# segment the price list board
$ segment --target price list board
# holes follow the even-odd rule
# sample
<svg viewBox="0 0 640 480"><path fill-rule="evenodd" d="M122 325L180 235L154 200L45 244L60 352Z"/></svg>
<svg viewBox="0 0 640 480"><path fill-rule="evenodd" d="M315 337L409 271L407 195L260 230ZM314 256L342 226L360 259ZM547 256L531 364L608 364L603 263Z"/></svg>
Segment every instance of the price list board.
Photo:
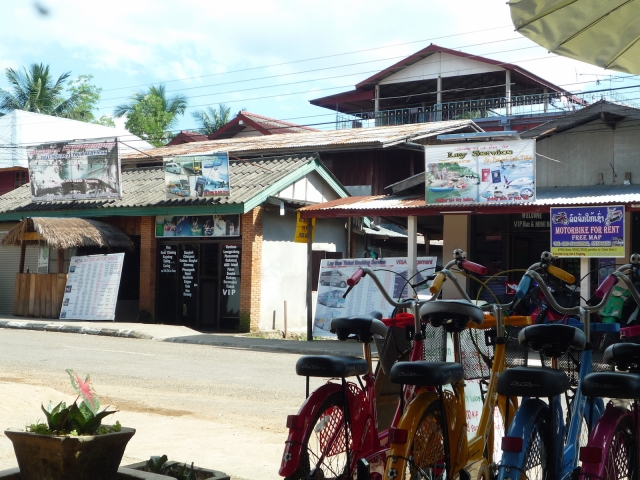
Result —
<svg viewBox="0 0 640 480"><path fill-rule="evenodd" d="M240 245L232 244L222 244L222 258L223 266L222 270L221 301L221 306L220 315L224 317L235 317L239 316L240 300L240 259L241 249Z"/></svg>
<svg viewBox="0 0 640 480"><path fill-rule="evenodd" d="M110 320L115 320L115 311L124 258L124 253L103 255L79 256L71 258L63 302L60 315L60 319L91 320L99 321Z"/></svg>

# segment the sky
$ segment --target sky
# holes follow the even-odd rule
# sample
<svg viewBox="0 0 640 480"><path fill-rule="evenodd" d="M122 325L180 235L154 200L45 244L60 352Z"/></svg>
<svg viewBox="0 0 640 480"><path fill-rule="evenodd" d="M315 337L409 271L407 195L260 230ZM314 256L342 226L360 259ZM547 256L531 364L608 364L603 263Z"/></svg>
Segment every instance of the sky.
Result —
<svg viewBox="0 0 640 480"><path fill-rule="evenodd" d="M185 94L190 106L175 128L180 130L196 128L191 112L225 103L234 114L242 108L255 113L322 129L334 129L335 112L308 104L309 100L352 89L356 83L432 43L518 65L572 92L640 84L639 79L550 54L513 30L506 0L465 0L447 1L425 0L269 0L219 1L113 0L109 2L89 2L85 0L4 0L0 32L0 70L10 67L16 69L35 63L49 64L54 76L70 71L73 77L89 73L102 92L98 115L113 114L114 107L151 85L165 84L168 92ZM639 88L627 90L624 95L640 98ZM9 88L5 76L0 72L0 88Z"/></svg>

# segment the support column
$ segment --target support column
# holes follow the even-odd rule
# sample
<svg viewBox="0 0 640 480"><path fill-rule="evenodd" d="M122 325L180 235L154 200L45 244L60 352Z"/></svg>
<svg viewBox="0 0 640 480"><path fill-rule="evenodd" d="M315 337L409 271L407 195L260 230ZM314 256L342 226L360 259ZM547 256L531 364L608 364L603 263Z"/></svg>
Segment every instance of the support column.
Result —
<svg viewBox="0 0 640 480"><path fill-rule="evenodd" d="M408 249L407 253L408 267L408 280L412 283L416 282L414 277L417 271L417 216L408 216Z"/></svg>
<svg viewBox="0 0 640 480"><path fill-rule="evenodd" d="M241 215L242 228L240 233L242 238L241 269L240 316L249 316L250 331L258 331L260 322L262 262L263 224L263 207L256 207L251 212Z"/></svg>
<svg viewBox="0 0 640 480"><path fill-rule="evenodd" d="M375 87L375 92L374 107L376 117L378 112L380 107L379 102L379 97L380 93L379 84L376 84Z"/></svg>
<svg viewBox="0 0 640 480"><path fill-rule="evenodd" d="M441 121L442 119L442 77L439 75L437 78L437 89L436 96L437 94L436 105L435 120L437 121Z"/></svg>
<svg viewBox="0 0 640 480"><path fill-rule="evenodd" d="M453 251L456 249L461 249L465 252L469 251L470 241L469 243L470 231L470 215L462 214L452 214L448 215L444 215L443 236L443 256L442 263L444 267L453 257ZM458 292L451 282L445 282L443 290L443 298L448 299L453 299L461 297ZM470 262L475 259L469 258Z"/></svg>
<svg viewBox="0 0 640 480"><path fill-rule="evenodd" d="M505 70L505 86L506 108L506 116L510 116L512 111L511 100L511 70Z"/></svg>
<svg viewBox="0 0 640 480"><path fill-rule="evenodd" d="M581 299L580 303L583 305L586 305L586 301L591 297L590 286L590 282L591 276L589 275L590 271L589 264L590 266L590 258L586 257L580 257L580 277L582 280L580 283L580 295Z"/></svg>
<svg viewBox="0 0 640 480"><path fill-rule="evenodd" d="M312 258L313 251L312 247L313 243L313 219L309 218L307 221L307 277L306 300L307 331L307 341L313 341L313 321L312 288Z"/></svg>
<svg viewBox="0 0 640 480"><path fill-rule="evenodd" d="M156 264L157 258L156 251L155 224L155 217L141 217L140 228L141 241L140 248L140 281L139 310L147 310L155 319L156 274Z"/></svg>
<svg viewBox="0 0 640 480"><path fill-rule="evenodd" d="M548 89L544 87L543 92L543 100L544 112L545 114L548 113L549 101Z"/></svg>

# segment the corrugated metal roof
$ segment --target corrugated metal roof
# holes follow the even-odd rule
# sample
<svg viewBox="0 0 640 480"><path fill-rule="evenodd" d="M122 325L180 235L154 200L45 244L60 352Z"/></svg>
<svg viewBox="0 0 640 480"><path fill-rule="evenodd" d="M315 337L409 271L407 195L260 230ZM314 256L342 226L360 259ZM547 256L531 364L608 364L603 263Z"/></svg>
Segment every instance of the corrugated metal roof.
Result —
<svg viewBox="0 0 640 480"><path fill-rule="evenodd" d="M302 208L300 211L307 217L322 213L337 216L349 216L348 212L356 212L362 215L385 215L385 211L392 212L398 212L407 211L407 215L421 215L420 210L426 215L432 215L438 212L449 210L456 211L472 209L477 211L487 209L500 213L500 209L514 208L531 209L546 209L551 206L574 205L629 204L640 203L640 185L623 185L611 186L598 185L578 187L546 187L537 189L537 199L532 202L487 203L447 204L427 205L424 194L414 195L387 195L352 197L343 198Z"/></svg>
<svg viewBox="0 0 640 480"><path fill-rule="evenodd" d="M161 167L142 168L122 171L122 186L123 194L121 199L108 199L38 202L32 202L29 183L0 197L0 218L3 213L85 210L90 209L110 209L150 207L164 207L220 205L241 205L265 191L266 189L302 167L317 161L315 156L308 157L290 157L250 161L231 161L229 170L231 191L230 197L191 197L167 199L164 172Z"/></svg>
<svg viewBox="0 0 640 480"><path fill-rule="evenodd" d="M456 120L406 125L355 129L310 132L235 138L188 143L148 150L143 153L134 153L123 157L124 160L139 159L143 160L149 157L162 157L205 153L217 151L225 151L238 154L243 153L253 153L296 150L317 151L331 149L342 149L367 146L382 148L405 142L414 142L421 139L443 133L465 129L472 131L482 131L472 120Z"/></svg>

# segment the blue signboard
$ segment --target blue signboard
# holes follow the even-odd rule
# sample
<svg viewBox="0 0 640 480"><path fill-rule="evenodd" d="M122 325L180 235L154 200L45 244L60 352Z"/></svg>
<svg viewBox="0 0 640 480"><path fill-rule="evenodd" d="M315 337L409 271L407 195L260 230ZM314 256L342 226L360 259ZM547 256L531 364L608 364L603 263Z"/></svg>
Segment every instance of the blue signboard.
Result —
<svg viewBox="0 0 640 480"><path fill-rule="evenodd" d="M624 206L598 206L594 207L559 207L551 209L551 255L562 257L625 257L624 230L624 223L625 211Z"/></svg>

